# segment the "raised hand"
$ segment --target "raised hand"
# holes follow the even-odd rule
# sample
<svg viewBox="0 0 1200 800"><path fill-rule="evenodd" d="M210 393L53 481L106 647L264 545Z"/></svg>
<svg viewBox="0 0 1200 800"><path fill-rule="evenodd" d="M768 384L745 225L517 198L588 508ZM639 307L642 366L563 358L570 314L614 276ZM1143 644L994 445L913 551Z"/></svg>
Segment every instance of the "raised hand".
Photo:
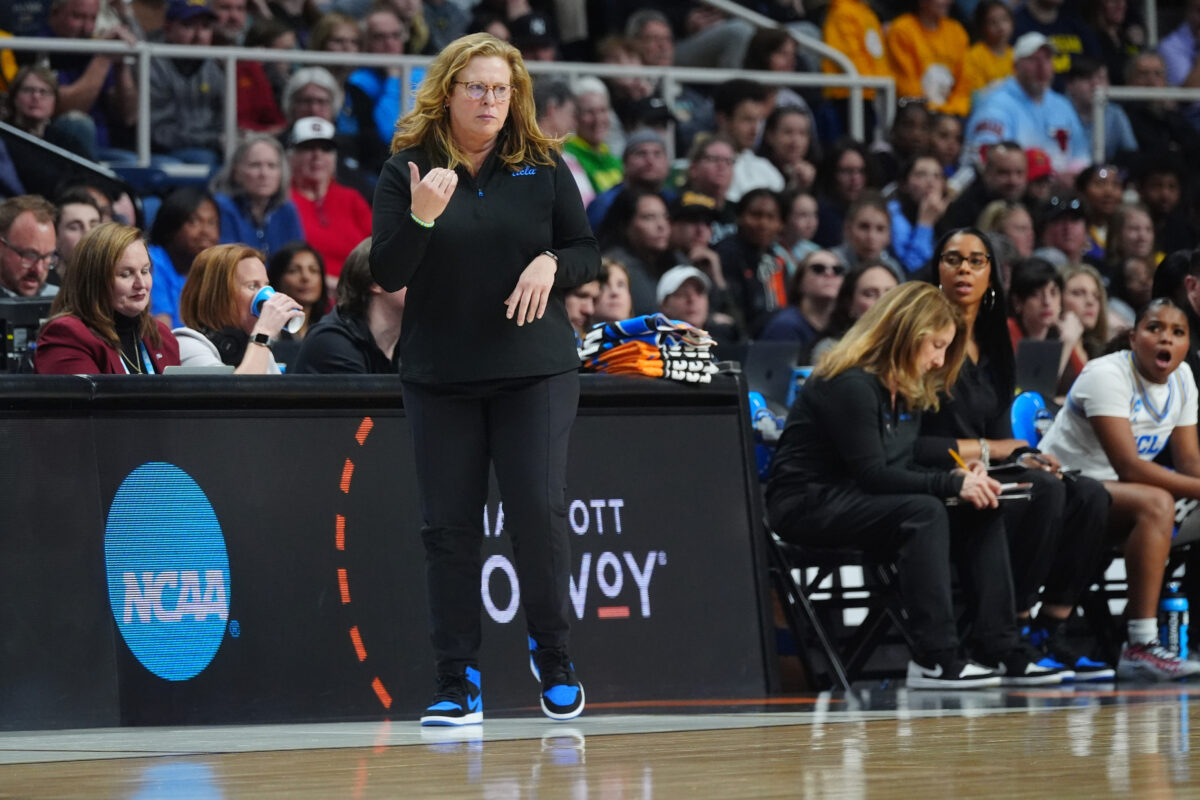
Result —
<svg viewBox="0 0 1200 800"><path fill-rule="evenodd" d="M272 337L278 337L282 329L292 318L304 316L304 312L297 301L282 293L276 292L262 304L259 314L259 318L254 327L254 332L263 332Z"/></svg>
<svg viewBox="0 0 1200 800"><path fill-rule="evenodd" d="M1083 324L1075 312L1068 310L1062 314L1059 324L1060 338L1068 349L1081 339L1084 332L1085 332Z"/></svg>
<svg viewBox="0 0 1200 800"><path fill-rule="evenodd" d="M453 170L442 168L433 168L421 179L418 167L411 161L407 163L410 169L411 211L418 219L431 224L445 209L456 188L458 180L457 173Z"/></svg>

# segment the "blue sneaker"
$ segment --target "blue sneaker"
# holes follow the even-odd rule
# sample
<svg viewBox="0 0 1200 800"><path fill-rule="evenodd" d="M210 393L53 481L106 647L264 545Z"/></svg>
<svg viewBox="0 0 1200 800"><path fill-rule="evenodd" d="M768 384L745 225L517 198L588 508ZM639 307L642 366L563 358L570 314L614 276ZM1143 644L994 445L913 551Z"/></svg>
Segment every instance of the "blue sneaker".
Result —
<svg viewBox="0 0 1200 800"><path fill-rule="evenodd" d="M535 679L540 682L541 679L535 656L535 653L537 649L537 644L532 636L527 636L529 653L531 673Z"/></svg>
<svg viewBox="0 0 1200 800"><path fill-rule="evenodd" d="M1025 641L1021 641L1010 652L981 656L978 662L1000 674L1002 686L1027 686L1061 684L1064 679L1064 673L1068 672L1062 664L1045 655Z"/></svg>
<svg viewBox="0 0 1200 800"><path fill-rule="evenodd" d="M483 722L483 709L481 693L481 678L479 670L473 667L467 667L464 674L438 674L434 703L427 708L420 721L422 726L457 726L479 724Z"/></svg>
<svg viewBox="0 0 1200 800"><path fill-rule="evenodd" d="M573 665L564 649L543 648L534 650L531 660L542 685L541 706L547 717L556 720L567 720L575 718L582 712L585 702L583 687L576 677Z"/></svg>
<svg viewBox="0 0 1200 800"><path fill-rule="evenodd" d="M1074 680L1079 682L1094 681L1112 681L1117 673L1112 666L1104 662L1095 660L1075 650L1066 640L1066 622L1056 622L1052 628L1033 628L1029 636L1031 643L1049 657L1063 664L1067 670L1071 672Z"/></svg>

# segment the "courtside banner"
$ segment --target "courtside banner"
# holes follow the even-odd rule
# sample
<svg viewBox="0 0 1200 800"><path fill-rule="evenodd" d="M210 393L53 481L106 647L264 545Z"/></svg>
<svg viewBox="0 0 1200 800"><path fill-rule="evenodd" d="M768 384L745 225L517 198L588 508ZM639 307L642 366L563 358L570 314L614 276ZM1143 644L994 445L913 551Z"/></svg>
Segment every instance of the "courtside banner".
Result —
<svg viewBox="0 0 1200 800"><path fill-rule="evenodd" d="M23 685L38 689L14 714L0 707L0 724L10 728L80 724L170 724L389 718L410 719L428 702L433 684L418 500L408 427L396 392L320 391L306 397L301 380L294 392L274 403L260 392L225 394L210 387L148 397L106 396L104 380L79 419L41 421L4 440L22 452L64 453L31 477L13 469L0 474L0 494L29 511L0 535L0 553L20 592L6 581L0 619L14 621L25 605L58 610L35 625L4 625L0 661L5 691L20 697ZM763 588L755 544L757 507L746 472L746 438L738 392L679 387L627 394L587 382L572 438L566 502L571 541L569 611L573 624L572 654L592 704L763 696L773 680L765 645ZM484 546L479 583L483 640L480 664L487 712L537 707L538 687L530 673L513 542L523 535L509 526L495 486L487 505L478 511ZM23 552L43 555L12 568Z"/></svg>

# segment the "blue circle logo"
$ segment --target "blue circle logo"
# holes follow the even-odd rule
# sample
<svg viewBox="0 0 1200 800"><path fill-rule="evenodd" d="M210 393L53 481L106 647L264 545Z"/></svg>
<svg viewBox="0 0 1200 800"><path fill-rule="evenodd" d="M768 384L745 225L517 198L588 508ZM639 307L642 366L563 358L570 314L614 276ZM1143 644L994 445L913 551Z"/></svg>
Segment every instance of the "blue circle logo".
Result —
<svg viewBox="0 0 1200 800"><path fill-rule="evenodd" d="M190 680L206 668L219 649L227 625L230 594L229 564L224 537L215 513L202 489L188 474L172 464L151 461L136 468L123 480L110 507L105 530L105 557L110 604L120 632L135 657L154 674L171 681Z"/></svg>

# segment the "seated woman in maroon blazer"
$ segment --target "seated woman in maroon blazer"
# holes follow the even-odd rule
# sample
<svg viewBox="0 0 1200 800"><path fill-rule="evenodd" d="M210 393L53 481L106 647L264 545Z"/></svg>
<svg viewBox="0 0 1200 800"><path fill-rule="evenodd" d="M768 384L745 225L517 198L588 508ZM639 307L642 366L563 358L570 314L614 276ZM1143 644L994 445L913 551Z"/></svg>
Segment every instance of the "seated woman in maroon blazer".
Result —
<svg viewBox="0 0 1200 800"><path fill-rule="evenodd" d="M152 268L146 245L138 229L117 223L105 223L94 228L82 238L73 253L70 267L52 307L52 315L39 334L35 356L35 371L39 374L155 374L180 363L178 344L168 328L149 315Z"/></svg>

